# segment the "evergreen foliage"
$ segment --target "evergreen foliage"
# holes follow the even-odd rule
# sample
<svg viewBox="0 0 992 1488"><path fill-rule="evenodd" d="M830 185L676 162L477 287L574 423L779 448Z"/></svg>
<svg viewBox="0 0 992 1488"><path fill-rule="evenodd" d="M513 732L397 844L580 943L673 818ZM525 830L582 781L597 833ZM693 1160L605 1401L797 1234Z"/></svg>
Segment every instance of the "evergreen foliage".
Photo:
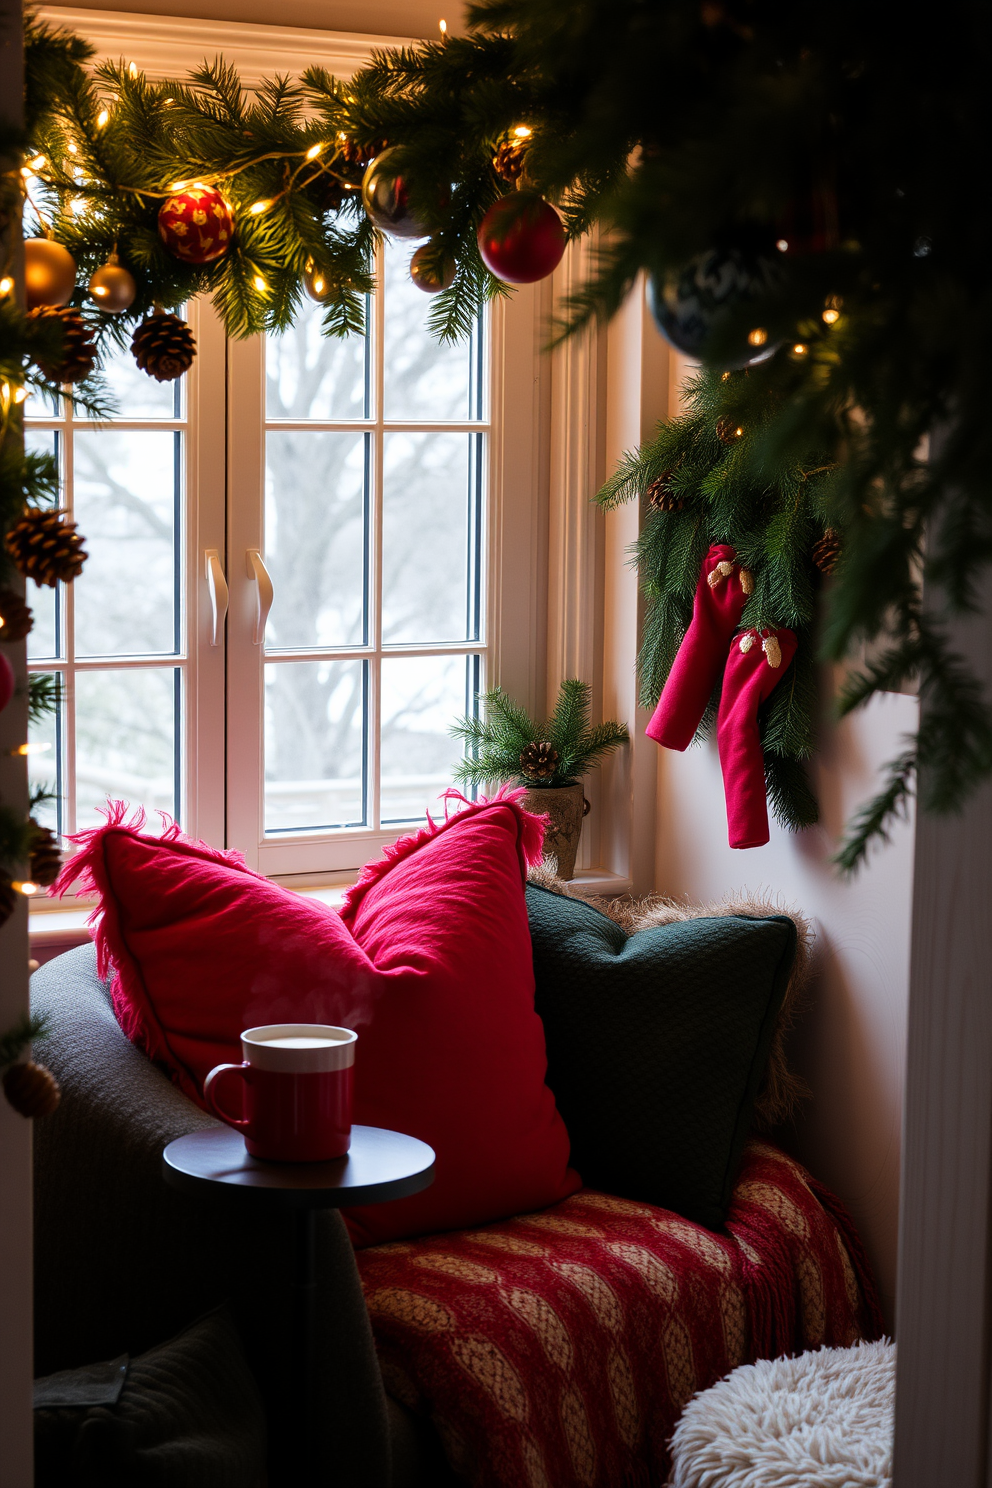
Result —
<svg viewBox="0 0 992 1488"><path fill-rule="evenodd" d="M196 292L212 293L233 335L288 324L299 302L308 257L333 285L324 327L339 334L359 327L375 238L353 191L329 208L328 181L343 179L341 142L395 146L414 210L433 234L433 253L456 258L456 280L431 309L439 336L463 335L483 301L503 290L479 261L475 232L487 206L505 191L491 158L516 125L531 128L525 181L559 207L571 235L606 226L594 276L560 313L559 336L614 313L642 271L664 281L706 250L792 240L779 277L748 305L729 306L713 323L705 356L714 367L758 324L781 349L766 363L712 391L713 406L748 430L746 441L717 462L704 498L717 516L729 503L729 488L778 491L781 503L756 542L769 561L760 603L785 614L807 610L809 497L789 505L785 494L813 448L834 470L821 489L830 525L844 533L845 553L823 610L822 654L839 661L867 640L882 644L882 656L846 697L854 707L883 685L918 676L926 725L848 841L841 862L854 867L922 773L924 806L955 809L992 769L992 712L945 639L947 619L974 607L992 556L991 439L985 372L992 330L984 145L992 11L975 0L949 0L937 9L760 0L569 0L480 0L469 8L470 34L377 56L345 86L315 67L296 82L276 79L250 97L220 59L180 82L153 85L122 66L84 73L85 43L34 25L28 54L29 151L47 157L38 174L51 231L77 255L84 277L117 247L140 284L133 311L118 318L91 312L105 333L118 337L156 300L174 309ZM238 239L229 257L197 270L171 260L156 236L155 215L172 181L198 177L220 184L238 211ZM664 671L684 589L674 582L656 601L645 645L660 669L643 680L653 688ZM691 529L678 520L651 561L684 576ZM766 722L766 743L795 748L795 704Z"/></svg>
<svg viewBox="0 0 992 1488"><path fill-rule="evenodd" d="M554 773L539 782L544 787L570 786L622 744L629 742L627 727L614 721L591 725L591 687L576 679L563 680L553 712L546 721L534 720L498 687L481 696L483 717L463 717L450 731L466 745L467 758L456 768L455 777L460 783L476 787L513 780L525 785L536 784L521 772L521 755L528 744L549 743L558 755Z"/></svg>

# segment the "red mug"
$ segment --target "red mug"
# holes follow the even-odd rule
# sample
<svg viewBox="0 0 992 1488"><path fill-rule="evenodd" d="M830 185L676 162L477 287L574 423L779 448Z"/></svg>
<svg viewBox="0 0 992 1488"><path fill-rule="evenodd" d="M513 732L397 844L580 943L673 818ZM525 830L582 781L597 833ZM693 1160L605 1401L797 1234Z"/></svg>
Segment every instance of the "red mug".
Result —
<svg viewBox="0 0 992 1488"><path fill-rule="evenodd" d="M218 1065L207 1075L203 1095L210 1109L226 1123L243 1133L248 1152L258 1158L277 1161L322 1162L345 1155L350 1146L354 1057L357 1035L352 1030L326 1025L288 1024L259 1026L242 1032L243 1063ZM242 1088L240 1117L225 1109L220 1098L222 1085L237 1078Z"/></svg>

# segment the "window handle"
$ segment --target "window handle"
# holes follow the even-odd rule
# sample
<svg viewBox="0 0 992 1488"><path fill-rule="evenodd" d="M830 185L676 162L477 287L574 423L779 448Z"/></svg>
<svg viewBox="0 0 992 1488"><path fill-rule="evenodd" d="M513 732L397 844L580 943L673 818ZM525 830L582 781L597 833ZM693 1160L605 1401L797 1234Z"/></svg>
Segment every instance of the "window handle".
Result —
<svg viewBox="0 0 992 1488"><path fill-rule="evenodd" d="M259 645L263 643L267 618L273 601L274 593L272 582L261 556L260 550L248 549L246 553L246 568L248 578L257 584L255 620L253 634L253 643Z"/></svg>
<svg viewBox="0 0 992 1488"><path fill-rule="evenodd" d="M229 591L218 549L214 548L204 551L205 572L211 607L212 624L210 646L217 647L220 643L220 639L228 609Z"/></svg>

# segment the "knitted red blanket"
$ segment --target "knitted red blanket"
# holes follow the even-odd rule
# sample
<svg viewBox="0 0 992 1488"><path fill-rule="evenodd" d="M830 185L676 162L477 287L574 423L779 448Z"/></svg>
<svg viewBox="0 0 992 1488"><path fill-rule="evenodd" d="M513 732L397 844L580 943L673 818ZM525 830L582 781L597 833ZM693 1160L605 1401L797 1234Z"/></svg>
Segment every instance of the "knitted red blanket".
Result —
<svg viewBox="0 0 992 1488"><path fill-rule="evenodd" d="M477 1229L365 1249L357 1257L388 1390L400 1401L432 1418L454 1468L472 1488L653 1488L668 1475L668 1441L686 1401L743 1362L880 1337L883 1327L873 1280L852 1223L838 1202L795 1162L768 1144L752 1143L747 1149L725 1233L715 1234L662 1209L584 1190L546 1211Z"/></svg>

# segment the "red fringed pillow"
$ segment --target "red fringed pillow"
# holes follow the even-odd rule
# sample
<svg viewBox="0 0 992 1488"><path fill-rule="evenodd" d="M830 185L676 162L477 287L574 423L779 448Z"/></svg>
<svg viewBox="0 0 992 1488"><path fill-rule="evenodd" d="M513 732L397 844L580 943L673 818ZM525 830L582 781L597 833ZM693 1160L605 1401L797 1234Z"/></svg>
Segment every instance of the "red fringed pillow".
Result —
<svg viewBox="0 0 992 1488"><path fill-rule="evenodd" d="M546 1084L544 1030L534 1010L534 976L524 890L526 863L541 854L541 823L506 793L489 802L474 803L398 844L363 872L340 914L271 883L248 868L240 857L185 838L174 825L160 838L142 834L143 814L128 823L123 805L113 807L106 825L75 838L81 849L67 864L55 888L61 894L73 884L100 897L97 949L101 976L114 970L113 1003L124 1032L202 1106L202 1082L215 1063L239 1060L241 1029L267 1022L312 1021L354 1027L360 1035L355 1070L355 1122L402 1130L429 1142L438 1156L433 1187L409 1199L353 1211L348 1220L357 1245L435 1230L461 1228L551 1205L575 1190L580 1181L568 1167L569 1139Z"/></svg>

